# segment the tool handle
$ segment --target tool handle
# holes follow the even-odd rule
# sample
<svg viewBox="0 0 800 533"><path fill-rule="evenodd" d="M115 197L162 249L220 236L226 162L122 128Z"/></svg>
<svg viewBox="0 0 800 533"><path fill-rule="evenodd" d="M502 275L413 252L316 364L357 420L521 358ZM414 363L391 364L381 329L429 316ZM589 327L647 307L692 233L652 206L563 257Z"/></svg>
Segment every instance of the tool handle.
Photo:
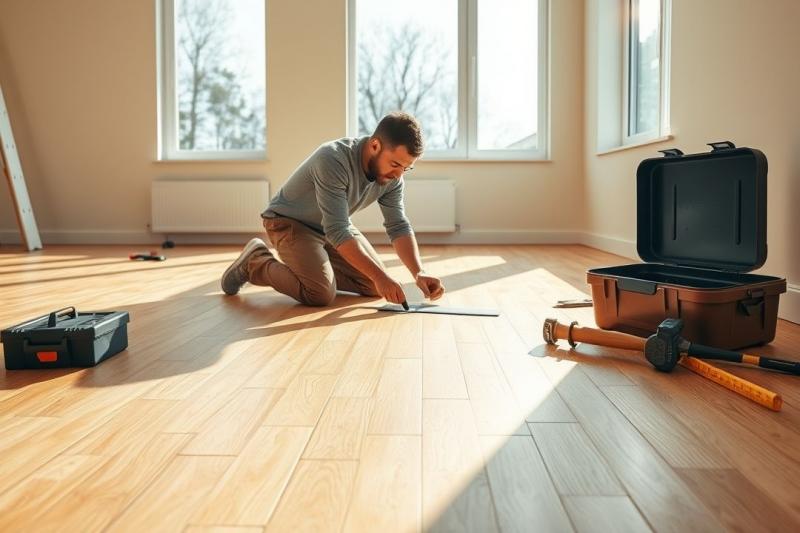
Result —
<svg viewBox="0 0 800 533"><path fill-rule="evenodd" d="M800 375L800 363L786 360L765 357L719 349L692 343L687 350L687 354L703 359L711 359L722 360L752 365L796 375Z"/></svg>
<svg viewBox="0 0 800 533"><path fill-rule="evenodd" d="M549 343L554 343L558 340L571 340L573 344L580 342L608 347L640 351L644 351L645 339L624 333L581 327L576 324L568 325L561 324L555 319L546 319L544 326L543 337Z"/></svg>
<svg viewBox="0 0 800 533"><path fill-rule="evenodd" d="M51 312L48 317L48 326L46 327L52 328L56 327L59 315L68 314L64 312L69 312L74 318L77 316L77 312L74 306L70 306Z"/></svg>
<svg viewBox="0 0 800 533"><path fill-rule="evenodd" d="M688 355L703 359L710 359L721 360L738 363L743 362L743 354L737 352L715 348L694 343L690 343L687 351Z"/></svg>
<svg viewBox="0 0 800 533"><path fill-rule="evenodd" d="M779 394L745 380L694 357L686 356L681 359L680 363L684 366L704 377L763 406L775 411L780 411L782 406L782 398Z"/></svg>
<svg viewBox="0 0 800 533"><path fill-rule="evenodd" d="M780 371L791 374L800 375L800 363L784 360L743 354L745 359L750 358L757 359L757 361L750 364L756 364L760 367ZM750 361L744 360L743 362L748 362Z"/></svg>

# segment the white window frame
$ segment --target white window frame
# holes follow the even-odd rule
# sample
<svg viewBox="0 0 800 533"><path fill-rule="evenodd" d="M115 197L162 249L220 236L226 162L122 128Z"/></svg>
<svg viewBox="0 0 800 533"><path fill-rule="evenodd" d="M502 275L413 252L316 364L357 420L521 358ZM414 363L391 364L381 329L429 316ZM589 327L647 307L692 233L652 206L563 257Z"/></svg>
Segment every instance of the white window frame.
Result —
<svg viewBox="0 0 800 533"><path fill-rule="evenodd" d="M477 20L478 0L458 0L458 125L458 137L457 148L444 150L426 150L424 160L470 160L515 161L548 160L549 154L549 0L538 0L538 117L537 148L532 150L506 150L502 149L482 150L477 149L477 118L478 98L477 79L479 66L477 60L477 47L478 25ZM348 0L348 134L355 137L358 133L357 106L357 41L356 0Z"/></svg>
<svg viewBox="0 0 800 533"><path fill-rule="evenodd" d="M635 86L635 71L631 71L633 49L632 43L638 40L638 35L633 35L635 31L633 22L632 5L636 0L623 0L623 26L625 33L623 52L622 109L622 133L621 146L642 144L669 135L669 115L670 45L671 23L670 25L671 0L660 0L659 41L659 68L660 72L659 87L659 108L657 112L658 119L656 129L631 135L631 122L634 118L630 112L632 100L636 92Z"/></svg>
<svg viewBox="0 0 800 533"><path fill-rule="evenodd" d="M177 49L175 26L175 4L177 0L157 0L156 5L158 84L158 123L159 133L156 159L166 161L239 160L265 160L267 156L266 146L268 141L265 136L265 150L187 150L179 148L177 86L175 53Z"/></svg>

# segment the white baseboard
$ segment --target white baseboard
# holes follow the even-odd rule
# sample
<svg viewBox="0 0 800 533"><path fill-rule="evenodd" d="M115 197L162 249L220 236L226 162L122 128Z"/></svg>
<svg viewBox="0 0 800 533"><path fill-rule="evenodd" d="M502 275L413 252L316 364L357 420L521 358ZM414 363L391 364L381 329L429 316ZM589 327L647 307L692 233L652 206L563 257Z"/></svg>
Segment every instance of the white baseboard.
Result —
<svg viewBox="0 0 800 533"><path fill-rule="evenodd" d="M508 229L504 230L462 230L452 233L417 233L417 239L422 244L571 244L581 244L633 259L638 260L635 242L596 234L577 231L544 231ZM56 245L69 244L112 245L151 244L161 244L167 237L177 244L229 244L236 245L247 241L253 235L247 234L191 234L179 233L168 235L151 233L146 231L59 230L41 230L41 235L43 243ZM0 230L0 244L21 244L20 234L15 230ZM386 244L390 242L385 233L366 233L373 244Z"/></svg>
<svg viewBox="0 0 800 533"><path fill-rule="evenodd" d="M582 233L582 238L579 242L584 245L631 259L635 261L640 261L637 250L636 242L628 240L591 233Z"/></svg>
<svg viewBox="0 0 800 533"><path fill-rule="evenodd" d="M582 232L572 231L487 230L466 230L453 233L417 233L417 239L422 244L573 244L580 243L584 240ZM168 236L143 231L124 231L44 230L40 232L44 244L60 245L65 244L119 245L138 244L159 244ZM178 233L167 237L178 244L241 244L247 241L252 235L240 234L192 234ZM21 244L19 232L12 230L0 230L0 244ZM390 242L387 235L382 233L366 233L373 244L386 244Z"/></svg>
<svg viewBox="0 0 800 533"><path fill-rule="evenodd" d="M155 236L147 232L135 231L98 231L76 230L40 230L41 239L44 245L83 244L98 245L156 244L162 241ZM0 231L0 244L18 244L22 242L19 233L15 231Z"/></svg>
<svg viewBox="0 0 800 533"><path fill-rule="evenodd" d="M787 291L780 299L779 310L778 314L779 318L800 324L800 285L789 284L787 287Z"/></svg>
<svg viewBox="0 0 800 533"><path fill-rule="evenodd" d="M634 242L622 239L577 231L541 231L509 229L505 230L462 230L452 233L417 233L419 243L427 244L581 244L626 257L637 260L636 246ZM241 244L252 236L243 234L187 234L181 233L172 235L156 234L145 231L59 230L42 230L41 235L43 243L56 245L67 244L116 245L143 244L159 244L168 237L177 244ZM21 244L20 234L15 230L0 230L0 244ZM389 240L386 234L382 233L366 233L374 244L388 244Z"/></svg>
<svg viewBox="0 0 800 533"><path fill-rule="evenodd" d="M177 244L207 245L222 244L241 245L253 236L263 236L254 234L177 234L171 235L155 234L145 231L90 231L80 230L60 231L47 230L39 232L44 245L153 245L160 244L168 238ZM0 244L21 244L21 238L18 232L7 230L0 230Z"/></svg>

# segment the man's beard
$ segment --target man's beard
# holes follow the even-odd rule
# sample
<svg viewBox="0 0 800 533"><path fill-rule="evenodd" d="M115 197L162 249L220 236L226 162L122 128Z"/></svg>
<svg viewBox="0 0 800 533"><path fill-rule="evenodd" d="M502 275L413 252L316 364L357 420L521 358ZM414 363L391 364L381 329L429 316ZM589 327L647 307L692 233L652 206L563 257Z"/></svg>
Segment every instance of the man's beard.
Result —
<svg viewBox="0 0 800 533"><path fill-rule="evenodd" d="M373 156L368 160L366 176L370 182L375 182L378 177L379 177L377 161L380 153Z"/></svg>

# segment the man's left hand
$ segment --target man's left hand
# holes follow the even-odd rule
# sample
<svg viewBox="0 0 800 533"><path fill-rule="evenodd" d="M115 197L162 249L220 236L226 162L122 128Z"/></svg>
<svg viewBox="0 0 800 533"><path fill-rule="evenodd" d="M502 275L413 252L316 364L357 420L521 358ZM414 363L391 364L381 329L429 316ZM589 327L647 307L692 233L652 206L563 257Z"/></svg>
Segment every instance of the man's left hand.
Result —
<svg viewBox="0 0 800 533"><path fill-rule="evenodd" d="M421 273L416 276L416 284L427 298L433 301L439 299L444 294L445 289L441 282L441 279Z"/></svg>

